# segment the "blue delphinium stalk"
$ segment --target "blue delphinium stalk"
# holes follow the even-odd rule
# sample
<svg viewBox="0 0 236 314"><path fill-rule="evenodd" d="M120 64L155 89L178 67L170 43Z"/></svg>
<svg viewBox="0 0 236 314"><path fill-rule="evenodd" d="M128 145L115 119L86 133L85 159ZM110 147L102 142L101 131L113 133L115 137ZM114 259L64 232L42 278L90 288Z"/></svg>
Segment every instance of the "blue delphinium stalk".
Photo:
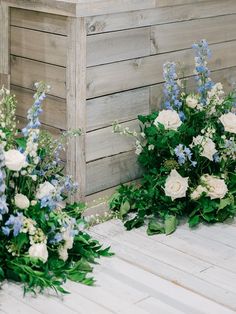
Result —
<svg viewBox="0 0 236 314"><path fill-rule="evenodd" d="M206 104L207 94L208 91L212 88L214 84L211 79L210 76L210 72L207 66L207 59L211 57L211 51L209 48L207 41L203 39L199 42L201 43L196 43L192 46L194 50L195 54L195 63L196 79L198 83L198 89L197 89L201 96L201 102L204 106Z"/></svg>
<svg viewBox="0 0 236 314"><path fill-rule="evenodd" d="M176 110L179 114L181 120L183 121L185 118L183 111L181 111L182 106L182 102L179 100L180 96L180 88L177 82L176 64L173 62L168 62L163 65L163 77L165 81L164 88L165 101L164 104L166 109L172 110Z"/></svg>
<svg viewBox="0 0 236 314"><path fill-rule="evenodd" d="M5 235L9 236L9 235L12 229L13 231L13 236L16 237L20 232L23 225L23 222L24 218L22 213L17 213L17 216L11 215L10 216L8 220L6 221L5 226L6 227L2 227L2 230Z"/></svg>
<svg viewBox="0 0 236 314"><path fill-rule="evenodd" d="M3 151L3 147L0 143L0 220L2 220L2 216L8 212L8 207L7 205L5 192L6 188L5 182L6 174L4 168L5 164L5 160Z"/></svg>
<svg viewBox="0 0 236 314"><path fill-rule="evenodd" d="M190 149L182 144L179 144L174 150L176 157L177 155L179 165L184 165L187 160L190 161L191 164L194 168L198 162L192 161L192 153Z"/></svg>

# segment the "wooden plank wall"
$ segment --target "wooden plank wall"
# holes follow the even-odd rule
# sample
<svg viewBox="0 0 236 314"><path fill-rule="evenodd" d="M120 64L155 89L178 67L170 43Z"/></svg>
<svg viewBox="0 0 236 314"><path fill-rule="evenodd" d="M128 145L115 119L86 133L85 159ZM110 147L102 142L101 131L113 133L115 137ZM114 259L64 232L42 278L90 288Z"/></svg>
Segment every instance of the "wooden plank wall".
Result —
<svg viewBox="0 0 236 314"><path fill-rule="evenodd" d="M190 78L190 84L193 84L192 76L193 68L193 54L190 48L192 43L203 38L207 39L211 46L213 53L213 57L210 63L214 80L222 80L227 91L236 80L236 2L231 0L222 1L216 0L200 2L153 9L95 16L86 18L87 37L86 42L87 55L86 60L86 111L85 115L86 127L85 145L86 177L86 194L89 195L127 181L134 179L139 175L140 171L135 160L133 140L112 134L111 123L116 120L133 129L138 127L136 118L138 114L146 114L151 110L158 109L161 101L163 80L162 75L162 69L163 63L169 60L179 62L184 69L184 75ZM52 87L42 118L44 124L53 128L56 132L67 128L67 119L66 100L68 96L68 91L66 79L67 51L68 42L67 25L68 21L65 17L16 9L11 9L11 81L12 87L23 101L19 103L18 112L19 116L24 116L27 108L32 90L33 82L42 79L48 82Z"/></svg>

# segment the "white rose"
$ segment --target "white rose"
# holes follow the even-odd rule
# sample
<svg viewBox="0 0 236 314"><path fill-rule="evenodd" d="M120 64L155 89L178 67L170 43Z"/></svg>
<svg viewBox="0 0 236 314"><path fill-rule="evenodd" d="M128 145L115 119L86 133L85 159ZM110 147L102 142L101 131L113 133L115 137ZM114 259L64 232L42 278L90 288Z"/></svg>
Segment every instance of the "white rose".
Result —
<svg viewBox="0 0 236 314"><path fill-rule="evenodd" d="M165 186L165 195L171 197L172 201L178 198L181 198L186 196L186 194L188 187L188 177L182 177L176 170L172 170L166 181Z"/></svg>
<svg viewBox="0 0 236 314"><path fill-rule="evenodd" d="M64 232L62 233L62 237L65 242L64 247L67 249L72 249L74 240L73 236L71 236L71 228L69 228Z"/></svg>
<svg viewBox="0 0 236 314"><path fill-rule="evenodd" d="M212 199L220 199L224 198L228 191L227 185L226 184L224 180L214 176L209 175L205 175L200 179L206 184L207 190L207 196L208 196Z"/></svg>
<svg viewBox="0 0 236 314"><path fill-rule="evenodd" d="M16 206L21 209L26 209L30 206L30 202L28 198L25 195L21 194L16 194L14 199L15 203Z"/></svg>
<svg viewBox="0 0 236 314"><path fill-rule="evenodd" d="M36 194L36 198L39 199L41 199L52 194L56 189L55 188L50 182L47 181L45 182L44 183L39 185L39 188Z"/></svg>
<svg viewBox="0 0 236 314"><path fill-rule="evenodd" d="M29 249L29 253L30 257L35 258L37 258L41 260L45 263L46 262L48 258L48 254L47 245L44 243L38 243L31 245L31 247Z"/></svg>
<svg viewBox="0 0 236 314"><path fill-rule="evenodd" d="M65 262L68 258L68 253L67 248L66 248L63 246L61 246L58 250L59 258Z"/></svg>
<svg viewBox="0 0 236 314"><path fill-rule="evenodd" d="M225 130L225 131L236 134L236 115L234 113L230 112L226 114L223 114L219 119L223 125Z"/></svg>
<svg viewBox="0 0 236 314"><path fill-rule="evenodd" d="M168 110L162 110L157 117L154 122L154 125L158 127L158 125L160 122L163 126L164 124L165 129L176 130L179 128L182 123L178 114L176 111Z"/></svg>
<svg viewBox="0 0 236 314"><path fill-rule="evenodd" d="M200 135L194 138L193 139L193 145L199 145L202 147L202 151L200 155L207 158L208 159L212 161L213 161L213 157L217 152L215 143L209 137L205 137Z"/></svg>
<svg viewBox="0 0 236 314"><path fill-rule="evenodd" d="M186 104L188 107L193 109L197 107L198 103L198 99L194 96L192 95L188 95L190 96L187 96L186 100Z"/></svg>
<svg viewBox="0 0 236 314"><path fill-rule="evenodd" d="M24 166L25 168L26 162L26 156L18 151L19 150L12 149L5 152L4 153L5 160L5 164L7 168L13 171L20 171Z"/></svg>
<svg viewBox="0 0 236 314"><path fill-rule="evenodd" d="M198 186L197 187L197 188L192 192L191 197L192 200L196 200L199 199L204 192L206 193L208 192L206 188L207 187L204 187L200 185Z"/></svg>

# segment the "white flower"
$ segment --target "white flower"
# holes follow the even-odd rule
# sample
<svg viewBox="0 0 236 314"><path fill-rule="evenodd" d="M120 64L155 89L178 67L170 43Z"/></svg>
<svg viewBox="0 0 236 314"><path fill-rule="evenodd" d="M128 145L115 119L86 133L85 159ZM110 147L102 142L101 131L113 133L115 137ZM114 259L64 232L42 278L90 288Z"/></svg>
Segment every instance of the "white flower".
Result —
<svg viewBox="0 0 236 314"><path fill-rule="evenodd" d="M25 195L21 194L16 194L14 199L15 203L16 206L21 209L26 209L30 206L30 202L28 198Z"/></svg>
<svg viewBox="0 0 236 314"><path fill-rule="evenodd" d="M36 243L32 245L31 246L29 249L29 253L30 257L35 258L37 258L41 260L45 263L46 262L48 258L48 254L47 245L44 243Z"/></svg>
<svg viewBox="0 0 236 314"><path fill-rule="evenodd" d="M64 247L64 246L60 246L58 250L59 258L65 262L68 258L68 253L67 248Z"/></svg>
<svg viewBox="0 0 236 314"><path fill-rule="evenodd" d="M62 233L62 237L65 242L64 247L67 249L72 249L74 240L73 236L71 234L71 228L67 228L67 230L66 231Z"/></svg>
<svg viewBox="0 0 236 314"><path fill-rule="evenodd" d="M36 194L36 198L39 199L41 199L52 194L52 193L56 191L56 189L50 182L46 181L44 183L39 185L39 188Z"/></svg>
<svg viewBox="0 0 236 314"><path fill-rule="evenodd" d="M194 146L198 145L201 146L202 150L201 154L200 155L207 158L212 161L213 161L213 157L217 152L215 143L208 137L203 136L199 135L198 136L193 138L193 143L192 141L191 147Z"/></svg>
<svg viewBox="0 0 236 314"><path fill-rule="evenodd" d="M195 200L199 199L204 192L206 193L208 192L206 187L201 186L200 184L192 193L190 197L191 197L191 199Z"/></svg>
<svg viewBox="0 0 236 314"><path fill-rule="evenodd" d="M188 95L186 99L186 104L188 107L193 109L197 107L198 103L198 99L193 95Z"/></svg>
<svg viewBox="0 0 236 314"><path fill-rule="evenodd" d="M38 203L37 202L36 200L32 200L31 203L32 206L34 206Z"/></svg>
<svg viewBox="0 0 236 314"><path fill-rule="evenodd" d="M226 114L223 114L219 119L223 125L225 130L225 131L236 134L236 115L234 113L230 112Z"/></svg>
<svg viewBox="0 0 236 314"><path fill-rule="evenodd" d="M166 130L170 129L171 130L177 130L179 126L180 127L182 123L179 116L177 112L173 110L162 110L157 117L154 122L154 125L158 127L160 122L164 126Z"/></svg>
<svg viewBox="0 0 236 314"><path fill-rule="evenodd" d="M25 155L21 153L18 150L12 149L5 152L4 153L5 160L5 164L7 168L13 171L20 171L24 166L25 168L26 163L26 159Z"/></svg>
<svg viewBox="0 0 236 314"><path fill-rule="evenodd" d="M152 144L151 143L148 147L148 149L149 151L154 150L155 146Z"/></svg>
<svg viewBox="0 0 236 314"><path fill-rule="evenodd" d="M226 184L224 180L214 176L208 175L205 175L201 178L202 182L206 185L207 189L207 196L208 196L212 199L220 199L224 198L228 191L227 185Z"/></svg>
<svg viewBox="0 0 236 314"><path fill-rule="evenodd" d="M182 177L176 170L172 170L170 174L167 178L165 185L165 195L171 197L172 201L178 198L181 198L186 196L186 194L188 187L188 177Z"/></svg>

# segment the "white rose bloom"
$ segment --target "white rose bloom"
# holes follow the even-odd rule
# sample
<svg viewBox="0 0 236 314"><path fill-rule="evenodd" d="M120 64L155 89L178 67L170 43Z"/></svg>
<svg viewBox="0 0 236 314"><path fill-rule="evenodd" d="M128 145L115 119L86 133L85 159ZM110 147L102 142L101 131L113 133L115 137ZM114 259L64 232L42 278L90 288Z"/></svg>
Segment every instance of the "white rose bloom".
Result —
<svg viewBox="0 0 236 314"><path fill-rule="evenodd" d="M65 242L64 247L67 249L72 249L73 245L74 239L71 235L71 228L69 228L64 232L62 233L62 237Z"/></svg>
<svg viewBox="0 0 236 314"><path fill-rule="evenodd" d="M39 199L41 199L52 194L52 193L56 191L55 187L50 183L51 182L46 181L44 183L39 185L39 188L36 194L36 198Z"/></svg>
<svg viewBox="0 0 236 314"><path fill-rule="evenodd" d="M225 131L236 134L236 115L234 113L230 112L226 114L223 114L219 119L223 125L225 130Z"/></svg>
<svg viewBox="0 0 236 314"><path fill-rule="evenodd" d="M181 198L186 196L186 194L188 187L188 177L182 177L176 170L172 170L166 181L165 186L165 195L171 197L172 201L178 198Z"/></svg>
<svg viewBox="0 0 236 314"><path fill-rule="evenodd" d="M7 168L13 171L20 171L24 166L25 168L26 162L26 156L18 151L19 150L12 149L5 152L4 153L5 160L5 164Z"/></svg>
<svg viewBox="0 0 236 314"><path fill-rule="evenodd" d="M18 208L22 209L26 209L30 206L30 202L28 198L25 195L21 194L16 194L14 198L15 204Z"/></svg>
<svg viewBox="0 0 236 314"><path fill-rule="evenodd" d="M217 152L215 143L208 137L203 136L199 135L199 136L193 138L193 142L191 146L194 146L199 145L202 147L202 151L200 155L207 158L212 161L213 161L213 157Z"/></svg>
<svg viewBox="0 0 236 314"><path fill-rule="evenodd" d="M199 199L204 192L206 193L208 192L206 188L207 187L204 187L200 185L192 192L191 197L192 200L196 200Z"/></svg>
<svg viewBox="0 0 236 314"><path fill-rule="evenodd" d="M224 198L228 191L227 185L226 184L224 180L214 176L208 175L205 175L201 178L204 183L206 184L207 190L207 196L208 196L212 199L220 199Z"/></svg>
<svg viewBox="0 0 236 314"><path fill-rule="evenodd" d="M161 123L164 126L166 130L170 129L171 130L177 130L179 126L180 127L182 123L179 116L177 112L173 110L162 110L157 117L154 122L154 125L158 127L159 125L157 124Z"/></svg>
<svg viewBox="0 0 236 314"><path fill-rule="evenodd" d="M68 258L68 253L67 248L66 248L63 246L61 246L58 250L59 258L65 262Z"/></svg>
<svg viewBox="0 0 236 314"><path fill-rule="evenodd" d="M47 245L44 243L36 243L32 245L31 246L29 249L29 253L30 257L35 258L37 258L41 260L45 263L46 262L48 258L48 254Z"/></svg>
<svg viewBox="0 0 236 314"><path fill-rule="evenodd" d="M192 95L188 95L186 99L186 104L188 107L193 109L197 107L198 103L198 99L194 96Z"/></svg>

